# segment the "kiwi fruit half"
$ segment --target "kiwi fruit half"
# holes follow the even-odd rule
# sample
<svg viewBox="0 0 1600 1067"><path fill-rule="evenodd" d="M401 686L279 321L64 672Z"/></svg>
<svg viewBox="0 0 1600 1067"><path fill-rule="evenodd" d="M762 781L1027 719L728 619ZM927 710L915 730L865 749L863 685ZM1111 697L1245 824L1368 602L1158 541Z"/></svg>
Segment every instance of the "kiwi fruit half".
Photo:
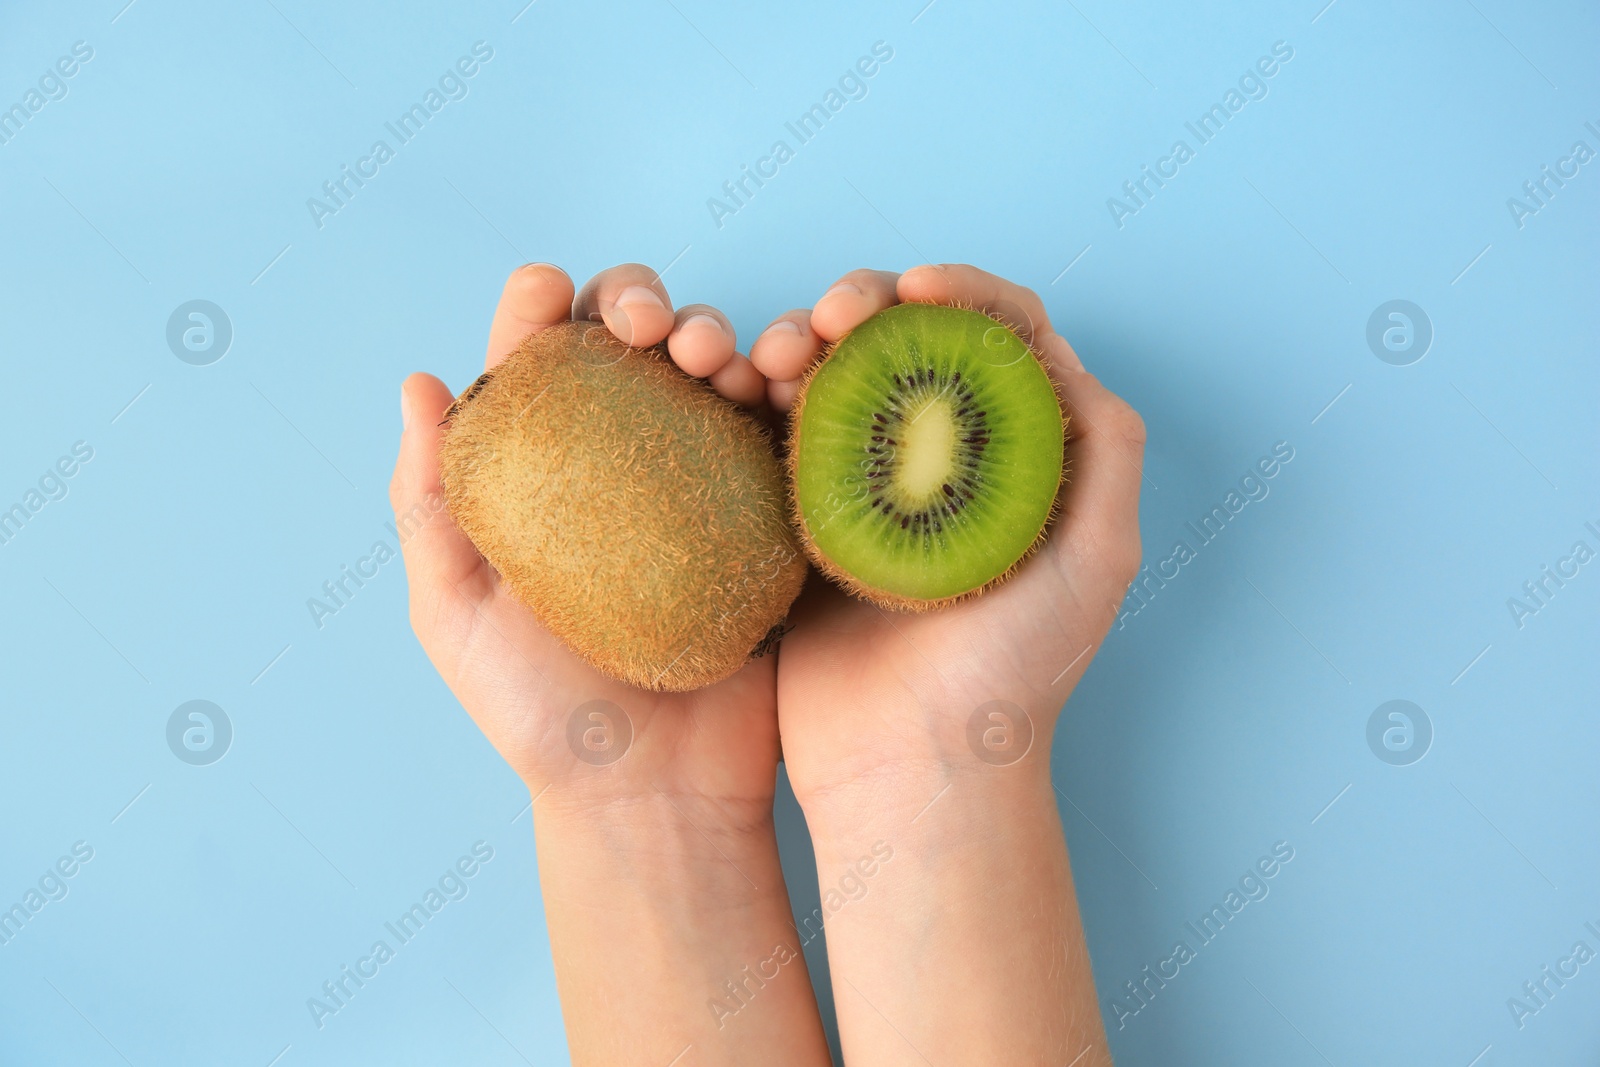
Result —
<svg viewBox="0 0 1600 1067"><path fill-rule="evenodd" d="M711 684L737 671L780 625L805 578L806 563L789 523L785 480L767 431L754 417L678 369L662 348L631 349L599 324L565 323L532 334L511 357L477 380L450 408L440 456L446 502L454 519L513 593L551 632L600 672L643 689L684 692Z"/></svg>
<svg viewBox="0 0 1600 1067"><path fill-rule="evenodd" d="M1065 420L1055 386L1038 357L1012 329L978 310L907 302L873 315L832 346L806 377L791 417L789 458L794 514L806 552L819 569L850 591L887 608L916 611L942 607L1005 579L1044 538L1064 475Z"/></svg>

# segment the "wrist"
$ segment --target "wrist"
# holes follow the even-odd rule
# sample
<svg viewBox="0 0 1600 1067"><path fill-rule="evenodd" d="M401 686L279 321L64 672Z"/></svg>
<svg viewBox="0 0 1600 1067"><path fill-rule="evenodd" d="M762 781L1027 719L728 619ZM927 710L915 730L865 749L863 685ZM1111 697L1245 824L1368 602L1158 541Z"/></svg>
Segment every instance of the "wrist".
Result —
<svg viewBox="0 0 1600 1067"><path fill-rule="evenodd" d="M783 891L771 798L711 797L695 793L668 793L646 784L644 791L601 792L566 788L559 784L536 793L532 811L540 858L560 856L562 869L554 875L578 890L585 882L637 891L643 897L669 886L674 899L691 889L726 903Z"/></svg>
<svg viewBox="0 0 1600 1067"><path fill-rule="evenodd" d="M818 1064L828 1057L780 865L770 800L734 802L698 794L627 791L598 800L556 785L536 800L534 810L541 892L574 1063L668 1063L692 1044L696 1064ZM774 1050L774 1034L785 1038Z"/></svg>
<svg viewBox="0 0 1600 1067"><path fill-rule="evenodd" d="M538 734L506 757L533 799L535 814L559 822L649 827L653 822L670 822L682 812L733 832L749 832L770 825L780 751L775 704L768 693L766 699L676 702L663 699L633 701L625 708L604 700L590 700L559 716L546 707L529 716L528 732Z"/></svg>
<svg viewBox="0 0 1600 1067"><path fill-rule="evenodd" d="M1048 750L1004 766L985 764L966 753L938 759L904 760L880 764L869 773L796 792L819 855L832 841L856 843L866 837L920 837L949 830L953 824L946 814L959 809L962 820L1013 820L1027 813L1046 811L1055 818L1055 795L1049 772Z"/></svg>
<svg viewBox="0 0 1600 1067"><path fill-rule="evenodd" d="M833 729L798 728L785 738L789 778L813 832L837 824L847 827L869 809L901 821L910 821L954 793L969 803L998 808L1051 798L1050 753L1057 708L1043 709L1001 699L978 702L948 701L938 708L914 700L873 702L870 708L835 710ZM784 714L795 722L812 722L804 710Z"/></svg>
<svg viewBox="0 0 1600 1067"><path fill-rule="evenodd" d="M902 1045L940 1050L948 1062L1108 1064L1107 1057L1083 1055L1086 1047L1103 1047L1086 949L1077 917L1063 833L1045 759L1032 764L947 771L943 783L912 774L875 793L838 790L807 815L812 831L821 896L815 913L801 920L801 930L825 929L832 974L848 976L854 992L838 1001L847 1057L904 1063ZM886 1032L862 1002L919 1008L895 1017L900 1033Z"/></svg>

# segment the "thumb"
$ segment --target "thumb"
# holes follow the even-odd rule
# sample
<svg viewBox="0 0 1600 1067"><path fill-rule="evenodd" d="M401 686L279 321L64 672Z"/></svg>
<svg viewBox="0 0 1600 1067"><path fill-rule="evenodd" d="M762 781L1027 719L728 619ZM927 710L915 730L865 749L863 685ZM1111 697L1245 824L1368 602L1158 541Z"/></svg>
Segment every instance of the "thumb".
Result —
<svg viewBox="0 0 1600 1067"><path fill-rule="evenodd" d="M430 374L412 374L402 386L403 433L389 493L410 585L414 624L434 612L417 612L420 605L440 605L458 592L474 605L493 589L486 566L470 540L457 528L446 507L438 460L444 414L454 398L443 382ZM418 633L427 645L430 634Z"/></svg>

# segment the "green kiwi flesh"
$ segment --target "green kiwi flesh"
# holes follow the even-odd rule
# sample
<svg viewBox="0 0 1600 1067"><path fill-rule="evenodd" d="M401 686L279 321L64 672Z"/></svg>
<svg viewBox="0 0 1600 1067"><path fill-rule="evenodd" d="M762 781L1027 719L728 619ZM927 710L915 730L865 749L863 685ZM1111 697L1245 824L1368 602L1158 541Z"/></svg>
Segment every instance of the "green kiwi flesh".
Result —
<svg viewBox="0 0 1600 1067"><path fill-rule="evenodd" d="M869 318L837 342L807 376L791 418L789 458L794 514L806 552L821 570L850 591L890 609L928 610L974 594L1007 577L1044 538L1064 474L1065 418L1052 380L1040 360L1014 331L980 311L928 304L899 304Z"/></svg>

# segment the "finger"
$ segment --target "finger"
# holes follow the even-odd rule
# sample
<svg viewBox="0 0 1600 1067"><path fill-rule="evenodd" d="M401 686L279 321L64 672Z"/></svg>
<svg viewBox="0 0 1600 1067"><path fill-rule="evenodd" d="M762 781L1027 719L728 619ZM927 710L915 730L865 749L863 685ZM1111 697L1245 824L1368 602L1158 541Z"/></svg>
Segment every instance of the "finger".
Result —
<svg viewBox="0 0 1600 1067"><path fill-rule="evenodd" d="M643 264L629 263L611 268L596 275L579 291L572 304L571 318L581 321L602 321L617 338L634 347L647 347L658 343L667 337L674 324L670 300L657 272Z"/></svg>
<svg viewBox="0 0 1600 1067"><path fill-rule="evenodd" d="M751 345L750 361L767 379L783 382L791 382L797 380L820 352L824 343L811 327L811 311L803 309L791 310L773 322Z"/></svg>
<svg viewBox="0 0 1600 1067"><path fill-rule="evenodd" d="M485 592L486 566L472 543L455 525L445 505L439 465L439 449L444 430L440 425L453 398L445 384L429 374L412 374L402 386L403 429L399 453L390 486L390 497L414 603L418 597L436 597L444 588L454 586L470 597Z"/></svg>
<svg viewBox="0 0 1600 1067"><path fill-rule="evenodd" d="M898 302L895 287L898 275L893 272L862 269L846 274L820 298L812 311L810 325L818 336L828 342L835 341L868 317Z"/></svg>
<svg viewBox="0 0 1600 1067"><path fill-rule="evenodd" d="M1052 332L1047 313L1041 300L1032 290L967 264L921 265L900 275L896 294L901 301L967 305L983 309L997 316L1031 344L1037 338Z"/></svg>
<svg viewBox="0 0 1600 1067"><path fill-rule="evenodd" d="M667 338L668 351L674 361L684 372L696 377L710 377L723 368L734 355L736 341L734 327L721 312L705 304L691 304L677 310L674 327Z"/></svg>
<svg viewBox="0 0 1600 1067"><path fill-rule="evenodd" d="M799 393L800 387L800 381L776 381L768 379L767 384L767 395L769 403L775 410L781 413L786 413L791 409Z"/></svg>
<svg viewBox="0 0 1600 1067"><path fill-rule="evenodd" d="M766 378L745 358L736 354L710 376L709 381L717 393L734 402L747 407L757 407L766 395Z"/></svg>
<svg viewBox="0 0 1600 1067"><path fill-rule="evenodd" d="M1044 358L1046 364L1058 380L1068 371L1084 371L1084 365L1070 344L1060 335L1052 332L1036 340L1035 347Z"/></svg>
<svg viewBox="0 0 1600 1067"><path fill-rule="evenodd" d="M1138 413L1084 370L1068 370L1060 375L1060 386L1068 417L1068 485L1062 496L1062 535L1054 539L1057 549L1111 568L1124 585L1137 573L1140 556L1138 510L1146 429Z"/></svg>
<svg viewBox="0 0 1600 1067"><path fill-rule="evenodd" d="M569 318L573 299L573 282L560 268L544 263L530 263L512 272L506 283L491 326L485 369L492 368L518 347L526 336Z"/></svg>

